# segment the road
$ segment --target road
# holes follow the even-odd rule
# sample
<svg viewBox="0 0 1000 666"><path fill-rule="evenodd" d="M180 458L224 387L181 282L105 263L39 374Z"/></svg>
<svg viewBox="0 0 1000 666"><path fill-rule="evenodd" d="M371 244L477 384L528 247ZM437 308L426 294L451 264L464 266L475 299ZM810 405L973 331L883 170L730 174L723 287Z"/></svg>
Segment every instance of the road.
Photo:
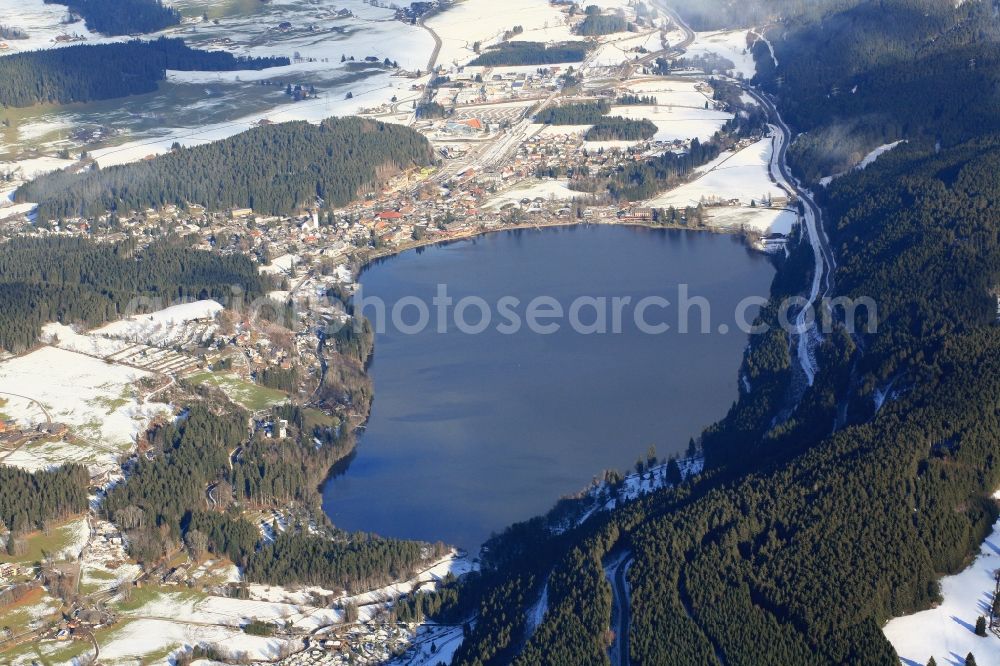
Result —
<svg viewBox="0 0 1000 666"><path fill-rule="evenodd" d="M802 203L803 225L814 256L814 274L806 302L796 317L795 326L798 337L796 345L796 355L808 386L812 385L817 368L813 350L813 343L819 334L815 321L809 322L810 312L820 317L816 306L832 293L833 283L832 274L836 264L822 221L822 213L809 192L791 174L787 164L787 148L792 139L791 131L780 115L771 99L765 94L748 87L747 92L755 98L767 111L773 124L781 133L775 137L776 146L772 156L771 169L777 168L778 173L773 175L779 182L783 182Z"/></svg>
<svg viewBox="0 0 1000 666"><path fill-rule="evenodd" d="M418 25L428 31L432 37L435 43L435 46L428 61L427 70L428 73L432 73L434 69L442 47L442 41L439 35L433 29L426 25L426 17L421 17L418 22Z"/></svg>
<svg viewBox="0 0 1000 666"><path fill-rule="evenodd" d="M626 666L630 665L629 648L630 592L626 576L633 561L631 551L623 551L606 565L604 569L607 578L612 588L613 597L612 614L612 629L614 633L614 641L610 648L609 656L613 666Z"/></svg>
<svg viewBox="0 0 1000 666"><path fill-rule="evenodd" d="M665 13L678 28L684 32L685 36L684 40L670 48L675 53L682 54L694 41L696 36L694 32L690 27L672 8L661 2L653 2L656 8Z"/></svg>

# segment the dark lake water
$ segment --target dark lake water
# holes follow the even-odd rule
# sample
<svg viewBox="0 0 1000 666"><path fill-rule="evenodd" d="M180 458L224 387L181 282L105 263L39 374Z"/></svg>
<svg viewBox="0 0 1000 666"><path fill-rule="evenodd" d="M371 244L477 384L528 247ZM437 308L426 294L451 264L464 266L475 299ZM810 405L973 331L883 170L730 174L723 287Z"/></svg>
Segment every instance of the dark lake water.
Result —
<svg viewBox="0 0 1000 666"><path fill-rule="evenodd" d="M548 510L561 496L578 491L605 468L627 469L652 443L661 457L685 450L689 439L724 414L737 395L737 371L748 336L735 328L737 304L748 296L766 296L774 270L765 257L747 250L738 238L726 235L624 227L592 226L497 233L464 242L410 251L370 267L361 278L366 297L379 296L390 307L404 297L415 296L429 304L442 283L451 297L480 296L491 306L507 295L521 300L512 310L526 322L527 303L538 296L553 296L567 312L577 297L607 298L607 330L613 326L612 298L661 296L673 305L645 309L645 322L671 325L665 334L644 333L634 324L635 307L622 308L621 334L581 334L573 331L568 317L561 319L558 332L539 335L524 326L513 335L496 331L505 321L494 306L490 328L476 336L460 332L451 319L446 333L437 333L436 310L430 305L431 325L419 334L405 334L391 328L377 335L371 371L376 394L369 422L347 471L329 480L323 490L324 509L338 527L390 536L451 543L475 552L491 532ZM679 333L678 288L687 283L689 297L704 297L710 305L710 332L701 333L700 309L690 308L691 332ZM577 319L586 325L596 322L594 307L581 307ZM401 310L406 325L418 321L415 305ZM464 321L476 325L481 313L474 307L466 309ZM729 327L727 334L718 333L720 323ZM752 321L755 305L745 319Z"/></svg>

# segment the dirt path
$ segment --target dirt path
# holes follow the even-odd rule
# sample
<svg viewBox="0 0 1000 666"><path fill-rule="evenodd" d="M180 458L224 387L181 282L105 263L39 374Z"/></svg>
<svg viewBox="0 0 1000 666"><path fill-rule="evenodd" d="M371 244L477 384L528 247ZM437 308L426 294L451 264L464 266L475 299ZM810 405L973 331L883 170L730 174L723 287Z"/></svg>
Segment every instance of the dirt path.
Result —
<svg viewBox="0 0 1000 666"><path fill-rule="evenodd" d="M14 393L6 392L0 392L0 395L8 395L16 397L27 400L37 405L41 410L45 416L48 425L52 425L52 420L50 415L44 405L39 401L30 397Z"/></svg>

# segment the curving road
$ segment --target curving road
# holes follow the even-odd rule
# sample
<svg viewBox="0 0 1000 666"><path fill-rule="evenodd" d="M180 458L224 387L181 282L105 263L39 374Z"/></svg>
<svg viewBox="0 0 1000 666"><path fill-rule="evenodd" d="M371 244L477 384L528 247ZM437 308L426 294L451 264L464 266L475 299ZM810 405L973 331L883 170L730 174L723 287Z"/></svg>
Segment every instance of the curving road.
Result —
<svg viewBox="0 0 1000 666"><path fill-rule="evenodd" d="M819 334L815 321L808 321L811 312L818 318L817 306L823 307L822 301L832 293L833 285L832 275L836 264L822 221L822 213L809 192L791 174L787 164L787 148L792 138L791 130L782 119L773 102L767 95L747 86L746 91L765 108L773 124L780 132L780 136L775 136L776 148L773 152L771 167L779 172L773 175L779 182L783 182L803 204L803 227L813 251L815 265L812 282L806 302L796 317L795 325L797 334L796 353L807 384L812 385L818 367L813 353L813 343Z"/></svg>
<svg viewBox="0 0 1000 666"><path fill-rule="evenodd" d="M624 551L606 565L604 569L606 577L611 586L613 595L612 608L612 629L614 633L614 641L610 647L609 654L612 666L629 666L630 662L629 649L630 591L626 577L633 560L631 551Z"/></svg>

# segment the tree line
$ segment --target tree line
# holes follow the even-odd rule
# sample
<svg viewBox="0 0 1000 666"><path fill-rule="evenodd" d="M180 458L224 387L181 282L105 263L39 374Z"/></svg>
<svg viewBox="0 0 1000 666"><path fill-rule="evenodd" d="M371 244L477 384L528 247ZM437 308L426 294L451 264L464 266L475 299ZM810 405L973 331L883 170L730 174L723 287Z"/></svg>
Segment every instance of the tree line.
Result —
<svg viewBox="0 0 1000 666"><path fill-rule="evenodd" d="M610 101L602 100L569 103L545 109L535 117L536 122L555 125L586 125L596 123L609 113L611 108Z"/></svg>
<svg viewBox="0 0 1000 666"><path fill-rule="evenodd" d="M175 9L163 4L161 0L45 0L45 4L61 4L83 17L89 30L110 36L127 35L139 33L155 32L180 23L181 14Z"/></svg>
<svg viewBox="0 0 1000 666"><path fill-rule="evenodd" d="M248 299L264 294L270 283L247 257L240 255L223 255L191 248L180 242L164 240L140 249L134 239L115 244L94 242L83 238L35 238L19 237L0 244L0 349L18 353L35 346L44 323L57 321L67 324L81 323L90 327L131 314L130 307L142 296L165 306L179 299L196 300L210 298L229 302L232 284L240 285Z"/></svg>
<svg viewBox="0 0 1000 666"><path fill-rule="evenodd" d="M469 63L472 66L485 66L489 67L527 65L541 65L578 62L584 60L591 46L582 41L574 41L564 42L548 45L537 42L516 41L518 42L505 42L487 48Z"/></svg>
<svg viewBox="0 0 1000 666"><path fill-rule="evenodd" d="M161 38L151 41L134 40L107 44L79 44L65 47L16 53L0 59L0 107L24 107L46 103L62 104L107 99L155 91L159 82L165 80L167 70L198 71L228 71L246 69L261 69L289 64L289 59L281 57L237 57L225 51L206 51L190 48L180 38Z"/></svg>
<svg viewBox="0 0 1000 666"><path fill-rule="evenodd" d="M602 14L597 6L589 6L587 11L585 19L577 25L574 31L581 36L597 36L626 31L632 27L623 15L617 13L611 14Z"/></svg>
<svg viewBox="0 0 1000 666"><path fill-rule="evenodd" d="M0 466L0 522L14 537L44 527L47 521L64 518L85 512L88 506L87 488L89 476L85 467L71 464L48 470L42 470L32 473L16 467Z"/></svg>
<svg viewBox="0 0 1000 666"><path fill-rule="evenodd" d="M658 130L656 125L648 119L633 119L615 116L601 119L588 129L584 136L586 141L632 141L647 140L653 138Z"/></svg>
<svg viewBox="0 0 1000 666"><path fill-rule="evenodd" d="M74 174L58 172L41 177L17 189L16 200L38 202L38 219L45 220L79 216L90 217L110 211L126 212L172 205L199 204L213 210L245 206L263 214L289 214L318 205L321 199L326 205L342 206L376 188L381 182L404 169L433 162L433 152L427 139L410 128L355 117L326 119L317 126L304 121L259 126L220 141L188 148L177 149L155 159Z"/></svg>

